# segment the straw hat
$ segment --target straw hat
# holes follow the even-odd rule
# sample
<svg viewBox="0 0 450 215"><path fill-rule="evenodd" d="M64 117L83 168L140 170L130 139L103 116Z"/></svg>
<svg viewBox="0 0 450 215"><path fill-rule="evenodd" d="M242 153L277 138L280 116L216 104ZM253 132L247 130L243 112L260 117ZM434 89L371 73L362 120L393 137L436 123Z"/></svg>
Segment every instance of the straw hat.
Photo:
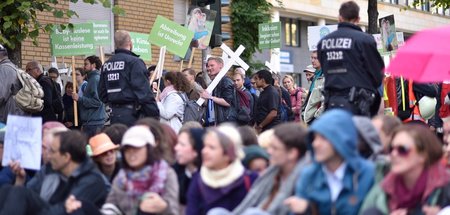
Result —
<svg viewBox="0 0 450 215"><path fill-rule="evenodd" d="M89 144L91 148L92 152L92 155L90 156L97 156L108 151L113 150L119 148L119 145L117 145L113 144L110 138L104 133L99 133L101 134L96 135L89 139Z"/></svg>

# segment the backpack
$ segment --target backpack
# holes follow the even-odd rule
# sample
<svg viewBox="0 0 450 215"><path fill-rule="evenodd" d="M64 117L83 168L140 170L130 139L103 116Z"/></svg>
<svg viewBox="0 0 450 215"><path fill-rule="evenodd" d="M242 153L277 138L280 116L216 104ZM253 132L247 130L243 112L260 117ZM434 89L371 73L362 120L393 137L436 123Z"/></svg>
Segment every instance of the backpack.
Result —
<svg viewBox="0 0 450 215"><path fill-rule="evenodd" d="M60 114L64 111L64 107L61 94L60 94L59 90L56 90L60 87L59 86L56 82L51 79L52 85L53 83L53 87L52 94L53 94L52 101L52 106L55 114Z"/></svg>
<svg viewBox="0 0 450 215"><path fill-rule="evenodd" d="M42 98L44 97L44 93L42 88L40 84L31 76L22 70L17 68L16 67L17 76L21 83L22 87L17 93L14 98L18 106L24 111L30 113L34 113L42 111L44 106L44 102Z"/></svg>
<svg viewBox="0 0 450 215"><path fill-rule="evenodd" d="M196 121L200 123L202 122L204 111L203 107L199 106L194 100L189 100L184 97L180 92L177 92L177 93L182 99L184 103L185 108L184 115L182 121L182 123L190 121Z"/></svg>

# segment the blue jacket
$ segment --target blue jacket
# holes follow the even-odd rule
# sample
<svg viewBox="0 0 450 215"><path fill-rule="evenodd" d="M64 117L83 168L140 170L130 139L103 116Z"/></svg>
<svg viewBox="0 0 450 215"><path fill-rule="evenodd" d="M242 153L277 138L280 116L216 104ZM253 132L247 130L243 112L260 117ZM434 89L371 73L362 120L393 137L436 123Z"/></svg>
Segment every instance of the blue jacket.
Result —
<svg viewBox="0 0 450 215"><path fill-rule="evenodd" d="M366 195L374 183L374 164L362 158L357 151L357 132L352 120L352 116L349 112L338 109L334 109L326 112L311 125L309 137L313 137L314 133L324 136L333 146L335 150L345 161L347 165L343 180L343 189L339 194L336 202L331 202L331 195L326 176L323 170L323 164L315 162L303 170L298 181L296 191L296 195L309 201L310 205L318 209L319 214L323 215L332 214L344 214L348 215L357 214L360 207Z"/></svg>
<svg viewBox="0 0 450 215"><path fill-rule="evenodd" d="M80 118L83 125L102 125L105 123L106 117L105 107L103 103L99 97L98 88L100 77L100 72L97 70L93 70L95 71L88 72L87 76L88 80L87 81L87 85L83 92L83 95L79 98L78 102L79 106Z"/></svg>

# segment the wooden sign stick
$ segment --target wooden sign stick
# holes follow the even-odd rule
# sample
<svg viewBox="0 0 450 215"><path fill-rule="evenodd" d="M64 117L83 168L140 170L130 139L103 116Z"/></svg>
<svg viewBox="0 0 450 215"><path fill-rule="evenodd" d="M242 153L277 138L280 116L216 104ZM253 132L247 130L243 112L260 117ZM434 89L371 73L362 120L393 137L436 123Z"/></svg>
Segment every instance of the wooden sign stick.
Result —
<svg viewBox="0 0 450 215"><path fill-rule="evenodd" d="M77 86L76 78L75 65L75 58L76 57L72 56L72 77L73 85L73 89L76 90ZM78 116L77 105L77 101L73 100L74 116L74 126L78 126Z"/></svg>
<svg viewBox="0 0 450 215"><path fill-rule="evenodd" d="M187 68L192 68L192 64L196 48L192 48L191 54L188 66Z"/></svg>

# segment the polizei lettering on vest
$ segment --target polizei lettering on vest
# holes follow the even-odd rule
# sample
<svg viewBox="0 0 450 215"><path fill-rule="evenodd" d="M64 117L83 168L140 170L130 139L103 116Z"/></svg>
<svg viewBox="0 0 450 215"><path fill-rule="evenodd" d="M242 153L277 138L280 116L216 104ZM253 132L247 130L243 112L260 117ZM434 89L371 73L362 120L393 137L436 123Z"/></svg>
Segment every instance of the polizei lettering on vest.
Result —
<svg viewBox="0 0 450 215"><path fill-rule="evenodd" d="M125 62L123 61L119 61L115 62L108 62L103 65L103 66L106 70L107 71L123 70L124 68Z"/></svg>
<svg viewBox="0 0 450 215"><path fill-rule="evenodd" d="M350 38L331 38L329 39L324 39L322 42L322 49L351 49L352 39Z"/></svg>

